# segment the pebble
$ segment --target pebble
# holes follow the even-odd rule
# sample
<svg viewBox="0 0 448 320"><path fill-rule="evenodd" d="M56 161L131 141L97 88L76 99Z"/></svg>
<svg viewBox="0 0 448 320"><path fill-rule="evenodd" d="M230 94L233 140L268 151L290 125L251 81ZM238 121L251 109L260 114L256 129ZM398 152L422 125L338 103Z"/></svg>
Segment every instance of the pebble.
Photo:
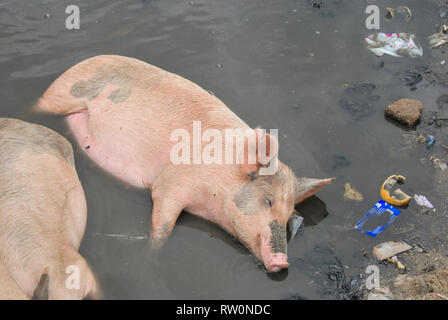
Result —
<svg viewBox="0 0 448 320"><path fill-rule="evenodd" d="M415 126L420 117L421 113L422 113L424 108L422 103L417 100L404 98L397 101L392 104L388 105L385 110L385 114L402 123L407 125L407 126L411 127Z"/></svg>

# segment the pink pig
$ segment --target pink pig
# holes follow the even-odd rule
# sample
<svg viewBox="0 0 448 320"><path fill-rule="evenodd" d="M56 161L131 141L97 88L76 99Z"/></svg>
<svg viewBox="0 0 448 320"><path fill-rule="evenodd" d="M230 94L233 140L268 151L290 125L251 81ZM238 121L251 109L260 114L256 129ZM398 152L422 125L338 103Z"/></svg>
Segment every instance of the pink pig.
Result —
<svg viewBox="0 0 448 320"><path fill-rule="evenodd" d="M12 298L31 297L35 299L80 299L90 295L95 298L97 292L94 277L87 263L78 251L85 229L87 209L84 192L76 172L71 144L64 138L55 132L45 127L14 119L0 118L0 274L2 291ZM17 292L18 287L22 293Z"/></svg>
<svg viewBox="0 0 448 320"><path fill-rule="evenodd" d="M309 197L334 179L319 179L297 178L289 168L279 161L276 174L266 175L259 174L261 168L266 167L275 159L278 149L278 142L273 136L261 134L261 130L252 130L220 100L189 80L133 58L109 55L101 55L80 62L61 75L45 92L37 104L38 110L67 116L67 121L77 141L90 158L113 175L135 186L150 189L153 201L151 238L153 246L158 247L168 238L181 211L185 210L216 223L241 241L261 260L268 271L275 272L288 267L287 254L286 225L294 210L294 205ZM251 163L245 155L243 163L211 163L205 164L173 163L171 153L177 142L172 139L173 130L184 128L191 136L194 121L200 121L202 130L212 129L222 133L227 129L249 130L257 139L246 139L244 150L256 150L259 160ZM208 144L202 140L199 145L202 149Z"/></svg>

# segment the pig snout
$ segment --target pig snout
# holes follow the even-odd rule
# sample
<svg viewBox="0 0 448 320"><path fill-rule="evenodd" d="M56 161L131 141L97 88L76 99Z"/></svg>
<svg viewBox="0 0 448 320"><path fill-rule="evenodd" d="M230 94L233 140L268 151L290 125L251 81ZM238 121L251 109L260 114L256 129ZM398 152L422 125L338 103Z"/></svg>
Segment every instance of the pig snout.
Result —
<svg viewBox="0 0 448 320"><path fill-rule="evenodd" d="M260 251L261 259L266 268L268 272L277 272L290 266L287 260L287 249L286 228L278 223L279 222L274 221L269 225L270 229L268 232L261 236L261 242Z"/></svg>

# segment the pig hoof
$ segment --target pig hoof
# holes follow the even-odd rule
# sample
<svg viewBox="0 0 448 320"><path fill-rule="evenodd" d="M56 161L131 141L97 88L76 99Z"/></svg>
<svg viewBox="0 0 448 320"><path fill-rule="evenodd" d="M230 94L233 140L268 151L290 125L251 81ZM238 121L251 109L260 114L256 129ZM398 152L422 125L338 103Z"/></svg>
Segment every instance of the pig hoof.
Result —
<svg viewBox="0 0 448 320"><path fill-rule="evenodd" d="M158 250L162 248L165 243L166 239L151 237L150 242L150 248L153 250Z"/></svg>

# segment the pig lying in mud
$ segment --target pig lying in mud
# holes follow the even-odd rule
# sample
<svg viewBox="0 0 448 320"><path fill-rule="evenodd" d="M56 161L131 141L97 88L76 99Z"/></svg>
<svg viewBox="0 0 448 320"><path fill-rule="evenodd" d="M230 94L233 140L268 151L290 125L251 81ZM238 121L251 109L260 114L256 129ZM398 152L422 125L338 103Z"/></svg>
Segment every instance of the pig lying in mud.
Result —
<svg viewBox="0 0 448 320"><path fill-rule="evenodd" d="M27 297L37 299L79 299L96 294L95 279L87 263L78 251L85 229L87 210L84 192L75 170L72 147L67 140L55 132L45 127L14 119L0 118L0 264L3 270L2 277L8 278L7 272ZM8 283L0 283L1 287ZM10 280L10 285L15 286Z"/></svg>
<svg viewBox="0 0 448 320"><path fill-rule="evenodd" d="M171 232L182 210L195 214L218 224L248 247L271 273L288 267L286 225L294 210L294 205L305 199L333 180L331 179L298 179L288 167L279 161L275 174L262 175L258 172L275 160L278 149L278 142L272 135L262 133L260 129L251 129L220 100L189 80L133 58L109 55L101 55L80 62L61 75L45 92L36 105L38 110L66 116L66 120L81 148L100 166L117 177L135 186L150 189L153 201L152 222L152 245L159 248ZM255 139L245 139L244 150L256 150L259 159L251 163L245 155L241 163L172 163L172 150L179 142L172 137L174 130L182 128L193 136L193 122L200 123L202 130L212 129L215 133L238 128L252 132ZM199 141L201 149L208 145L203 141Z"/></svg>

